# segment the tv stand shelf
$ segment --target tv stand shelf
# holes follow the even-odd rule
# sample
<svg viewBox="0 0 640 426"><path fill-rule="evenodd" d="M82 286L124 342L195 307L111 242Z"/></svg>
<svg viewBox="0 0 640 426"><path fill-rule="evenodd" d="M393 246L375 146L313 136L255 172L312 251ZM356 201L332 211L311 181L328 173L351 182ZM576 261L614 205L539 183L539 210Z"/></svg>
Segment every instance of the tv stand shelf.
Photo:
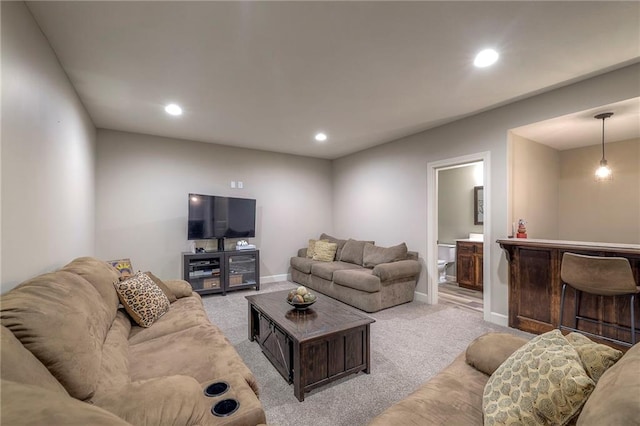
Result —
<svg viewBox="0 0 640 426"><path fill-rule="evenodd" d="M234 250L230 251L223 251L200 253L182 253L183 279L190 283L194 291L200 294L208 294L221 293L225 296L227 291L239 290L254 287L258 291L260 286L259 271L259 250Z"/></svg>

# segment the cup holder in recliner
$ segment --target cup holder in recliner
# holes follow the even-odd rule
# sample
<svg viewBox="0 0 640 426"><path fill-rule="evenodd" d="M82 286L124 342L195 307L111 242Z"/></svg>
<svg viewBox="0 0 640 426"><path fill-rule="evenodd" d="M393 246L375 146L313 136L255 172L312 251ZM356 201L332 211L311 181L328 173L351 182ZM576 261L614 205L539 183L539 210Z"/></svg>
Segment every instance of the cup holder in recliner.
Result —
<svg viewBox="0 0 640 426"><path fill-rule="evenodd" d="M240 404L237 400L233 399L225 399L218 402L212 407L211 412L216 416L221 417L225 417L230 415L234 413L238 410Z"/></svg>
<svg viewBox="0 0 640 426"><path fill-rule="evenodd" d="M229 388L230 387L228 383L223 381L219 381L221 382L216 382L209 385L205 388L204 393L207 397L216 397L226 392Z"/></svg>

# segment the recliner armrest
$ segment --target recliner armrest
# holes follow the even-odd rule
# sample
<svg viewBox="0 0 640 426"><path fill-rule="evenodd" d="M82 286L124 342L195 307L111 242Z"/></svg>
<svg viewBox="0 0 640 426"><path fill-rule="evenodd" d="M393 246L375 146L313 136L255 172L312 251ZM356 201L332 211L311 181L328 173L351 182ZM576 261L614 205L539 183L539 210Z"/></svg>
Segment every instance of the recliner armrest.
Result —
<svg viewBox="0 0 640 426"><path fill-rule="evenodd" d="M421 265L419 261L415 260L403 260L395 262L387 263L377 265L372 269L372 274L379 277L381 281L388 281L403 278L417 278L421 269Z"/></svg>
<svg viewBox="0 0 640 426"><path fill-rule="evenodd" d="M135 425L156 425L167 424L196 425L211 424L208 419L210 407L206 406L202 397L203 390L199 383L194 378L181 375L175 375L133 382L122 388L102 394L94 396L92 403Z"/></svg>

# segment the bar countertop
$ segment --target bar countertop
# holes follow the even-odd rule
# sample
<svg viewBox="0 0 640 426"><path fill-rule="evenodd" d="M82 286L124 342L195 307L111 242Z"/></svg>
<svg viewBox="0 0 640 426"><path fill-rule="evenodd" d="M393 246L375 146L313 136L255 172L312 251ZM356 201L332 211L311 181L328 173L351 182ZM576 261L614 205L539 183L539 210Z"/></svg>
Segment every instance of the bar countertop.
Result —
<svg viewBox="0 0 640 426"><path fill-rule="evenodd" d="M572 241L562 240L509 238L500 238L495 241L501 245L541 247L582 250L605 251L614 251L618 253L640 254L640 244L611 243L601 242Z"/></svg>

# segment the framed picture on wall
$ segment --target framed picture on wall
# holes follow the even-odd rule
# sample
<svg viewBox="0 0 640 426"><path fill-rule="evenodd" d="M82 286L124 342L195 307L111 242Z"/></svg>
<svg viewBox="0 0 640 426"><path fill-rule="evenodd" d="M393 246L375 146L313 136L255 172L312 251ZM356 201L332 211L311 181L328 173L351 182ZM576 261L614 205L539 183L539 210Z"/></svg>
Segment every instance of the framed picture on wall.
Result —
<svg viewBox="0 0 640 426"><path fill-rule="evenodd" d="M483 225L484 205L483 186L474 186L474 225Z"/></svg>

